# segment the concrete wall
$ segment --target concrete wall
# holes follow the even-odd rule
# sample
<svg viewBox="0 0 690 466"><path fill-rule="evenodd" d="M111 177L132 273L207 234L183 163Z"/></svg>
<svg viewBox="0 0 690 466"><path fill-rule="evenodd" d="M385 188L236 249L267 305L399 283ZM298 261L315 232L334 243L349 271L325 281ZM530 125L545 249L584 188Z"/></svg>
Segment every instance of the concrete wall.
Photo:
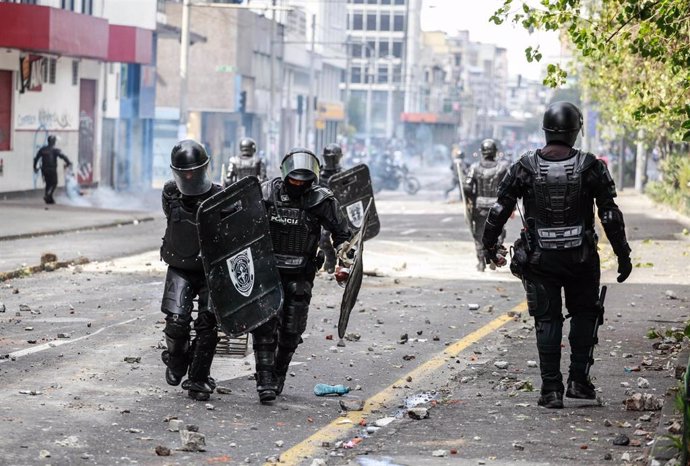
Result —
<svg viewBox="0 0 690 466"><path fill-rule="evenodd" d="M156 0L96 0L94 3L94 15L100 16L106 18L111 24L131 26L139 27L151 30L156 30L157 3ZM102 3L102 9L97 9L97 3Z"/></svg>

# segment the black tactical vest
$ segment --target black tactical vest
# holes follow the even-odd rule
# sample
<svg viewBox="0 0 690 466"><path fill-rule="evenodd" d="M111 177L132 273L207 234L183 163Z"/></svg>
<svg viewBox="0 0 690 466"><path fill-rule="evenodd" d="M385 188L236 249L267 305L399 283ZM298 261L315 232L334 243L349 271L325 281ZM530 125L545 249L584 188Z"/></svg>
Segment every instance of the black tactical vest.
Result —
<svg viewBox="0 0 690 466"><path fill-rule="evenodd" d="M233 167L233 174L236 178L237 181L248 176L253 176L260 177L259 158L255 155L251 157L236 156L231 158L230 161Z"/></svg>
<svg viewBox="0 0 690 466"><path fill-rule="evenodd" d="M474 168L474 177L476 184L476 198L475 205L479 208L489 208L493 206L497 198L498 187L508 169L507 163L485 160L477 164Z"/></svg>
<svg viewBox="0 0 690 466"><path fill-rule="evenodd" d="M268 207L270 230L277 267L284 270L303 270L315 256L320 236L321 227L318 219L305 208L301 208L297 202L293 201L285 195L280 193L275 184L268 199L270 203Z"/></svg>
<svg viewBox="0 0 690 466"><path fill-rule="evenodd" d="M168 265L185 270L203 272L203 265L199 253L199 243L196 220L197 211L201 201L220 191L220 187L214 184L208 194L199 199L193 206L185 205L182 200L182 195L178 190L167 200L170 213L160 252L162 258Z"/></svg>
<svg viewBox="0 0 690 466"><path fill-rule="evenodd" d="M538 244L541 249L550 250L572 249L581 246L586 233L585 226L586 207L582 185L582 173L591 163L592 155L577 151L570 158L560 161L552 161L541 158L538 151L529 153L521 159L521 163L533 173L532 187L525 199L525 213L531 230L535 233Z"/></svg>

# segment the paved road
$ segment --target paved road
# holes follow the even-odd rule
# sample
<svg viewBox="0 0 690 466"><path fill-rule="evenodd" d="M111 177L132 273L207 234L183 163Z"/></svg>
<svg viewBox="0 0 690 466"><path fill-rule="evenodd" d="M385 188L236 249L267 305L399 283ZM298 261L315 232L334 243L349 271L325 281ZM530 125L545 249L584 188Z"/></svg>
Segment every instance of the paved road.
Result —
<svg viewBox="0 0 690 466"><path fill-rule="evenodd" d="M511 363L509 375L532 380L538 387L538 373L524 363L536 357L530 323L519 319L523 310L521 285L504 270L482 274L474 270L473 245L464 229L459 204L443 204L440 193L425 192L416 197L384 193L378 203L383 225L380 236L367 244L365 268L381 275L367 277L350 328L362 337L339 349L334 339L340 289L326 276L318 276L305 343L299 347L285 393L273 406L260 406L254 391L252 358L217 358L212 374L232 393L213 396L209 406L189 400L179 388L165 386L159 346L163 328L159 307L164 270L156 254L163 225L154 221L119 228L56 236L51 244L69 244L81 251L97 242L89 257L98 262L1 283L0 299L7 309L0 317L0 353L9 356L0 363L4 389L0 394L0 444L4 464L131 464L236 464L280 458L285 464L309 463L316 457L329 459L329 464L379 464L432 464L447 464L449 459L431 457L432 450L456 448L467 462L495 459L533 464L534 454L544 455L545 464L562 464L567 457L579 464L599 464L610 443L609 434L596 424L606 415L613 421L636 418L620 412L621 382L635 379L621 371L621 354L651 352L648 342L640 338L654 321L671 321L680 325L687 317L683 299L659 301L670 285L681 299L687 294L688 267L676 257L689 249L680 219L666 221L659 230L647 227L656 217L669 217L632 197L630 203L635 212L628 224L634 238L635 260L645 267L636 270L629 286L611 291L609 310L613 327L600 351L602 374L618 371L605 387L610 404L596 412L565 410L558 415L535 408L536 393L493 390L503 374L494 375L492 364L498 357ZM414 422L399 418L350 451L335 446L362 433L356 423L397 415L404 400L429 391L437 398L430 419ZM343 383L355 388L347 397L367 400L364 411L340 417L339 399L314 397L314 383ZM179 434L167 431L170 416L195 425L207 436L206 453L179 452ZM645 374L659 394L674 383L663 370ZM35 255L43 246L41 237L21 244L21 249ZM171 457L159 458L153 451L158 444L174 449ZM588 441L590 450L579 450L585 436L602 438L599 442ZM524 451L515 450L511 442L524 443ZM125 357L141 358L139 363L125 363ZM510 310L517 313L517 322L505 315ZM512 223L508 234L514 236L518 226Z"/></svg>

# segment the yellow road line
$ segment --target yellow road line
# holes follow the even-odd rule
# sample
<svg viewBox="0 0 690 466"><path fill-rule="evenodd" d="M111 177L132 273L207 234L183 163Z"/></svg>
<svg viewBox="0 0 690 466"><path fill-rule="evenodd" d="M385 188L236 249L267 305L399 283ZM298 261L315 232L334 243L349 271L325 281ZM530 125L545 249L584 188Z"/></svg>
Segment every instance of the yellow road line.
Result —
<svg viewBox="0 0 690 466"><path fill-rule="evenodd" d="M339 417L306 439L280 454L280 462L289 465L296 465L307 459L313 458L317 450L321 449L323 442L333 443L338 439L346 436L347 432L356 427L361 419L370 416L388 402L399 397L401 393L395 388L410 384L405 380L409 377L416 381L430 376L437 370L446 363L447 359L456 357L471 345L503 326L514 318L504 314L452 344L430 359L365 401L363 411L350 412L344 417ZM512 309L513 312L521 313L527 310L526 302L522 302Z"/></svg>

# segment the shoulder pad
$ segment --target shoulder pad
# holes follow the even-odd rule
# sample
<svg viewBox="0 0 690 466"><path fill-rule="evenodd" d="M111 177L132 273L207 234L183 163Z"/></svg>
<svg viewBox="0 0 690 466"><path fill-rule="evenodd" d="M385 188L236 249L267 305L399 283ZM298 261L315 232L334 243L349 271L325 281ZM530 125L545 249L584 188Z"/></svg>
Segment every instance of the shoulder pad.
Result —
<svg viewBox="0 0 690 466"><path fill-rule="evenodd" d="M580 151L578 151L578 159L579 157L578 163L577 172L581 173L593 166L598 160L593 154Z"/></svg>
<svg viewBox="0 0 690 466"><path fill-rule="evenodd" d="M311 189L305 193L304 200L305 198L305 206L308 208L313 207L321 203L330 198L334 198L334 194L329 189L319 185L313 185Z"/></svg>
<svg viewBox="0 0 690 466"><path fill-rule="evenodd" d="M168 180L165 184L163 188L163 194L167 197L171 198L177 196L181 194L174 180Z"/></svg>
<svg viewBox="0 0 690 466"><path fill-rule="evenodd" d="M524 153L516 163L519 164L529 171L530 173L535 174L538 172L538 163L536 159L536 151L529 151Z"/></svg>
<svg viewBox="0 0 690 466"><path fill-rule="evenodd" d="M278 189L280 181L281 181L280 176L272 179L265 181L261 183L261 188L264 201L273 201L275 191Z"/></svg>

